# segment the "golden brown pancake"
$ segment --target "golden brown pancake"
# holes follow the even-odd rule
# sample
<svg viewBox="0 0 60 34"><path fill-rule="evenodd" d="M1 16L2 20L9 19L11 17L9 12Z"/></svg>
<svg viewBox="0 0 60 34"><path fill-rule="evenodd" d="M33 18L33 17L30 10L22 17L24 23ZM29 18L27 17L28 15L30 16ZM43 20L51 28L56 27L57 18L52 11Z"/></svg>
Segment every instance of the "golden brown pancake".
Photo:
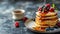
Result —
<svg viewBox="0 0 60 34"><path fill-rule="evenodd" d="M42 17L36 16L36 18L41 20L42 19L57 19L59 17L55 16L47 17Z"/></svg>
<svg viewBox="0 0 60 34"><path fill-rule="evenodd" d="M57 13L55 12L50 12L46 13L36 12L36 16L35 21L36 27L35 28L36 30L45 32L46 30L46 28L50 27L54 27L58 21Z"/></svg>
<svg viewBox="0 0 60 34"><path fill-rule="evenodd" d="M46 14L42 13L44 14L37 12L36 11L36 15L41 16L53 16L58 14L55 12L49 12Z"/></svg>

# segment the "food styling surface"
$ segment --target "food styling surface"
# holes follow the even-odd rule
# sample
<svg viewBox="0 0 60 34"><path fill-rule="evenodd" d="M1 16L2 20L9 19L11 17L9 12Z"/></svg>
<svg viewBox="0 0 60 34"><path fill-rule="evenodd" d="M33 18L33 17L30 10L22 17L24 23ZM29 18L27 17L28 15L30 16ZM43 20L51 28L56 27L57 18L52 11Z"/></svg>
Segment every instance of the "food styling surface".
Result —
<svg viewBox="0 0 60 34"><path fill-rule="evenodd" d="M2 1L4 2L0 2L0 34L38 34L29 30L24 26L24 22L20 21L19 20L20 24L20 27L18 28L15 27L14 24L15 23L13 19L12 18L12 13L11 15L12 10L17 9L24 9L26 11L25 14L28 18L34 18L35 16L35 12L36 12L38 7L44 5L44 3L40 3L36 2L38 3L34 2L26 2L28 1L24 2L21 2L21 1L14 3L10 2L12 3L10 3L6 1ZM58 11L58 17L60 17L60 11ZM31 12L33 13L31 14L30 12ZM30 13L29 15L27 13ZM29 17L30 14L32 15L30 16Z"/></svg>

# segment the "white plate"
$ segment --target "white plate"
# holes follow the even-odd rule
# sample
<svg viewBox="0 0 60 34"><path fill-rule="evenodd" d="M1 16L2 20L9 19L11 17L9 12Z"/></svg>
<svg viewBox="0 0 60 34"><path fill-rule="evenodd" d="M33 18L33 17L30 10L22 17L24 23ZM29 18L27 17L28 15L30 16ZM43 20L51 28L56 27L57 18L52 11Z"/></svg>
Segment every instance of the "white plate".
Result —
<svg viewBox="0 0 60 34"><path fill-rule="evenodd" d="M37 31L32 28L35 27L35 21L31 20L27 20L25 23L25 26L32 31L39 33L49 33L60 32L60 28L59 28L55 30L43 32ZM60 17L58 20L60 21Z"/></svg>

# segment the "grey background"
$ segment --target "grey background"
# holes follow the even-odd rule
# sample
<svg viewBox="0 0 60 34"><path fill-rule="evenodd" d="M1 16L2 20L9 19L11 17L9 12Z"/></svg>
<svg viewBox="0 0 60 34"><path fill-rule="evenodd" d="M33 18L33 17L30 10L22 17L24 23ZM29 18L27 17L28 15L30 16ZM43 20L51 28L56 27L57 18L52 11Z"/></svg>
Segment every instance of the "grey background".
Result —
<svg viewBox="0 0 60 34"><path fill-rule="evenodd" d="M26 12L25 12L25 15L28 15L28 16L25 17L28 17L28 18L35 17L35 13L37 11L37 9L40 6L44 5L45 3L44 1L37 1L37 0L33 0L33 1L31 1L29 0L29 1L25 1L25 0L22 1L19 0L17 1L17 0L0 0L0 34L37 34L38 33L32 32L29 30L24 26L24 22L23 21L19 21L20 22L20 27L19 28L15 28L14 23L16 22L12 19L12 14L11 14L12 10L14 10L14 9L24 9ZM60 11L58 10L58 17L60 17ZM29 15L27 13L31 12ZM47 2L47 3L51 3L51 2ZM59 4L58 4L59 5ZM31 14L31 15L30 15ZM28 16L29 16L29 17ZM41 33L40 34L41 34Z"/></svg>

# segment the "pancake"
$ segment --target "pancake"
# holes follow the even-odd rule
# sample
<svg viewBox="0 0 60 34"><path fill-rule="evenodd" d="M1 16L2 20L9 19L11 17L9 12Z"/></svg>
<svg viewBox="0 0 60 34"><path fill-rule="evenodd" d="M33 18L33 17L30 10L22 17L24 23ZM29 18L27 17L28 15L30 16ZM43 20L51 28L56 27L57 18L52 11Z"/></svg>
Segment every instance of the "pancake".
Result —
<svg viewBox="0 0 60 34"><path fill-rule="evenodd" d="M34 30L42 32L46 32L45 27L34 27L33 26Z"/></svg>
<svg viewBox="0 0 60 34"><path fill-rule="evenodd" d="M57 12L55 12L54 8L51 7L49 8L45 6L44 8L40 7L42 8L39 8L38 12L36 12L36 16L35 21L36 26L37 27L33 28L39 31L45 32L47 27L48 29L50 26L50 28L55 26L56 25L58 21Z"/></svg>
<svg viewBox="0 0 60 34"><path fill-rule="evenodd" d="M40 20L36 19L36 23L38 24L42 23L41 24L43 23L44 24L52 23L56 23L58 20L58 19L46 20Z"/></svg>
<svg viewBox="0 0 60 34"><path fill-rule="evenodd" d="M49 12L46 14L42 13L44 14L37 12L36 11L36 15L41 16L54 16L58 14L55 12Z"/></svg>
<svg viewBox="0 0 60 34"><path fill-rule="evenodd" d="M58 18L57 15L56 16L46 17L42 17L36 16L36 18L41 20L44 19L54 19Z"/></svg>

